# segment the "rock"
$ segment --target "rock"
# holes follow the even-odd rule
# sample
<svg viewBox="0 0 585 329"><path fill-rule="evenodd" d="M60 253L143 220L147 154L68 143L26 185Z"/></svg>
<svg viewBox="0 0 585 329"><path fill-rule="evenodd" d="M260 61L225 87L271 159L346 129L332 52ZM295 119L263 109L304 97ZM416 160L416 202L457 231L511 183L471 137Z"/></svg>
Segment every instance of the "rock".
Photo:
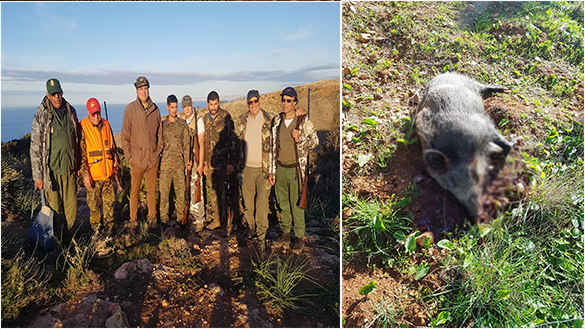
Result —
<svg viewBox="0 0 585 329"><path fill-rule="evenodd" d="M208 288L214 297L218 295L221 296L222 296L226 293L225 292L219 285L215 283L211 283Z"/></svg>
<svg viewBox="0 0 585 329"><path fill-rule="evenodd" d="M345 75L349 75L351 73L351 69L347 67L346 66L343 70L343 72Z"/></svg>
<svg viewBox="0 0 585 329"><path fill-rule="evenodd" d="M470 4L465 8L470 11L474 11L475 10L475 6L471 4Z"/></svg>
<svg viewBox="0 0 585 329"><path fill-rule="evenodd" d="M370 41L371 41L371 36L370 34L362 33L361 35L361 39L362 43L366 43Z"/></svg>
<svg viewBox="0 0 585 329"><path fill-rule="evenodd" d="M317 235L311 234L306 234L306 242L311 243L317 243L320 239Z"/></svg>
<svg viewBox="0 0 585 329"><path fill-rule="evenodd" d="M137 264L136 264L139 270L144 273L152 273L153 269L153 264L147 259L141 259L135 262L137 262Z"/></svg>
<svg viewBox="0 0 585 329"><path fill-rule="evenodd" d="M153 271L153 275L158 279L162 277L162 276L175 275L179 275L180 273L174 269L170 267L164 265L160 265Z"/></svg>
<svg viewBox="0 0 585 329"><path fill-rule="evenodd" d="M132 276L137 269L136 264L135 262L128 262L123 264L115 271L114 275L115 279L119 280L123 280L128 278Z"/></svg>
<svg viewBox="0 0 585 329"><path fill-rule="evenodd" d="M62 321L54 317L50 314L46 315L42 316L33 321L30 325L31 328L62 328L63 326Z"/></svg>
<svg viewBox="0 0 585 329"><path fill-rule="evenodd" d="M428 236L429 239L430 237L430 244L431 246L434 242L434 234L430 231L426 231L428 232L423 232L421 235L416 238L416 242L421 246L424 246L424 242Z"/></svg>
<svg viewBox="0 0 585 329"><path fill-rule="evenodd" d="M122 311L121 310L115 313L107 319L105 324L106 328L128 328L130 327L126 314Z"/></svg>

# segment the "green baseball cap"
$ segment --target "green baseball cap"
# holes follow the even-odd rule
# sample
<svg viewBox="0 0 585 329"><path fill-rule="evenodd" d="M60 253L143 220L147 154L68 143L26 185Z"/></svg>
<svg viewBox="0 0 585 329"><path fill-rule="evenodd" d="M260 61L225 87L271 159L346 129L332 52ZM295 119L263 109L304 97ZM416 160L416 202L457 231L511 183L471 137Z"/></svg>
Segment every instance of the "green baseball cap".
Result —
<svg viewBox="0 0 585 329"><path fill-rule="evenodd" d="M49 79L46 83L47 94L52 95L57 92L62 93L63 91L61 87L60 82L56 79L52 78L54 79Z"/></svg>
<svg viewBox="0 0 585 329"><path fill-rule="evenodd" d="M182 97L182 107L184 108L186 106L191 106L193 105L191 96L190 95L186 95Z"/></svg>

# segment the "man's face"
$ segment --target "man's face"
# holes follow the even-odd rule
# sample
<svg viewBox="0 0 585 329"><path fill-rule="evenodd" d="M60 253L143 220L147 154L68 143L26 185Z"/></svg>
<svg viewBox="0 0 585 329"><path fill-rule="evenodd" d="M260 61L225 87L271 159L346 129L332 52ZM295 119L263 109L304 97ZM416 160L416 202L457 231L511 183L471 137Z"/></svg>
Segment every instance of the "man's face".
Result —
<svg viewBox="0 0 585 329"><path fill-rule="evenodd" d="M176 102L172 102L169 104L167 104L167 108L169 112L169 116L170 116L174 118L178 117L177 116L178 108L178 103Z"/></svg>
<svg viewBox="0 0 585 329"><path fill-rule="evenodd" d="M88 114L90 122L94 125L98 125L101 120L101 114L99 111L92 114L88 112Z"/></svg>
<svg viewBox="0 0 585 329"><path fill-rule="evenodd" d="M147 100L149 96L149 90L148 86L143 86L141 87L136 89L138 98L139 98L141 102L146 103Z"/></svg>
<svg viewBox="0 0 585 329"><path fill-rule="evenodd" d="M217 114L219 107L219 99L215 99L217 100L209 100L207 103L209 111L212 116L214 116Z"/></svg>
<svg viewBox="0 0 585 329"><path fill-rule="evenodd" d="M61 107L62 103L62 93L60 92L58 92L51 95L50 96L47 92L47 97L48 97L53 106L53 107L57 109Z"/></svg>
<svg viewBox="0 0 585 329"><path fill-rule="evenodd" d="M283 95L281 100L282 102L282 108L284 113L287 114L294 110L295 107L297 103L293 97L285 95Z"/></svg>
<svg viewBox="0 0 585 329"><path fill-rule="evenodd" d="M185 119L186 119L190 118L193 114L194 113L193 106L187 105L189 106L184 106L183 109L185 115Z"/></svg>
<svg viewBox="0 0 585 329"><path fill-rule="evenodd" d="M259 111L260 107L260 99L257 97L253 97L246 103L248 103L248 107L251 115L253 116L251 117L256 117Z"/></svg>

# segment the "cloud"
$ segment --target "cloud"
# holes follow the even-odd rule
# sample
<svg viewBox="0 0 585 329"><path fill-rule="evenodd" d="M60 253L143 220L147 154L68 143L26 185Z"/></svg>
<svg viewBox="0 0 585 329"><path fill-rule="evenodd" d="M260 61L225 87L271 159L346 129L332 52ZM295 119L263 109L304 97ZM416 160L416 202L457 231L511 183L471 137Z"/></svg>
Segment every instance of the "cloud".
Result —
<svg viewBox="0 0 585 329"><path fill-rule="evenodd" d="M303 28L299 28L295 33L289 34L286 36L288 41L291 42L293 42L299 40L308 36L312 34L313 32L309 30Z"/></svg>
<svg viewBox="0 0 585 329"><path fill-rule="evenodd" d="M153 71L149 72L122 70L101 70L89 72L81 71L62 71L7 69L2 69L2 83L40 81L44 82L48 79L55 78L68 83L78 83L98 85L125 85L134 83L137 77L142 75L147 77L152 85L191 85L197 83L216 81L229 81L233 82L254 81L263 81L287 83L293 83L298 82L302 83L339 77L339 64L332 63L322 65L306 67L290 71L281 70L263 71L242 71L223 73L189 72L159 72Z"/></svg>

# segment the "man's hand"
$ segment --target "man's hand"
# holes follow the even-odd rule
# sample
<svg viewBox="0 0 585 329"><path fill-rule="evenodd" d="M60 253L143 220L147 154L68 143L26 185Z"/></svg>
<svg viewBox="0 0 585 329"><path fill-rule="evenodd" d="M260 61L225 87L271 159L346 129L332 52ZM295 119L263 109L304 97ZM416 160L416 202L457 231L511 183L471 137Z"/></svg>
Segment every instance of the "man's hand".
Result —
<svg viewBox="0 0 585 329"><path fill-rule="evenodd" d="M208 176L209 173L208 166L204 166L203 172L205 176Z"/></svg>
<svg viewBox="0 0 585 329"><path fill-rule="evenodd" d="M84 176L84 184L87 189L90 189L94 187L93 184L94 183L91 177L90 176L86 176L85 178Z"/></svg>
<svg viewBox="0 0 585 329"><path fill-rule="evenodd" d="M230 164L230 165L227 166L226 175L229 176L234 172L234 166Z"/></svg>
<svg viewBox="0 0 585 329"><path fill-rule="evenodd" d="M300 134L298 129L293 129L291 133L291 136L296 140L294 141L298 143L299 141Z"/></svg>
<svg viewBox="0 0 585 329"><path fill-rule="evenodd" d="M44 184L43 180L39 180L41 181L35 181L35 189L37 189L42 190L44 185Z"/></svg>
<svg viewBox="0 0 585 329"><path fill-rule="evenodd" d="M200 178L203 175L204 167L202 163L200 164L199 165L196 170L199 175Z"/></svg>
<svg viewBox="0 0 585 329"><path fill-rule="evenodd" d="M119 163L119 159L117 155L115 156L114 157L114 163L113 165L115 169L117 167Z"/></svg>
<svg viewBox="0 0 585 329"><path fill-rule="evenodd" d="M275 179L273 175L271 174L269 174L268 179L268 180L271 185L275 185Z"/></svg>
<svg viewBox="0 0 585 329"><path fill-rule="evenodd" d="M304 115L306 114L305 110L301 107L297 107L295 110L295 115L298 116Z"/></svg>
<svg viewBox="0 0 585 329"><path fill-rule="evenodd" d="M187 165L187 167L186 165L187 170L191 170L193 163L193 162L194 161L190 160Z"/></svg>

